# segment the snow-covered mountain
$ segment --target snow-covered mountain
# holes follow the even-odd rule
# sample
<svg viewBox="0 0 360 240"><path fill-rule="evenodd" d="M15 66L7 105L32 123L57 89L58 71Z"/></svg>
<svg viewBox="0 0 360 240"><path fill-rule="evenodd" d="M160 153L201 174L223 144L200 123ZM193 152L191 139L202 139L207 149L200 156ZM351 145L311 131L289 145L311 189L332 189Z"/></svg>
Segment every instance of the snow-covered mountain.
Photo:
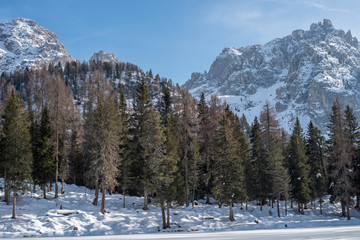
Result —
<svg viewBox="0 0 360 240"><path fill-rule="evenodd" d="M95 62L99 61L104 62L109 62L113 64L119 63L119 61L117 57L112 53L108 52L109 53L106 53L102 50L101 50L98 52L93 54L93 55L90 59L90 61L95 61Z"/></svg>
<svg viewBox="0 0 360 240"><path fill-rule="evenodd" d="M356 115L360 118L360 51L358 41L351 33L335 29L330 21L325 19L321 22L312 24L309 30L296 30L286 37L273 40L263 45L256 45L237 48L225 48L212 64L209 71L204 73L193 73L190 79L184 84L196 98L203 92L208 96L215 93L227 102L235 112L240 114L244 113L248 121L252 121L254 117L259 115L267 99L276 111L277 117L283 127L289 132L292 128L297 116L305 128L311 118L322 130L325 130L332 104L337 96L343 104L348 104L353 107Z"/></svg>
<svg viewBox="0 0 360 240"><path fill-rule="evenodd" d="M20 18L4 23L0 24L0 73L4 71L11 72L29 67L40 66L45 63L51 62L56 63L60 62L63 64L66 62L73 60L72 56L68 54L64 47L60 42L57 36L52 32L37 25L36 21Z"/></svg>

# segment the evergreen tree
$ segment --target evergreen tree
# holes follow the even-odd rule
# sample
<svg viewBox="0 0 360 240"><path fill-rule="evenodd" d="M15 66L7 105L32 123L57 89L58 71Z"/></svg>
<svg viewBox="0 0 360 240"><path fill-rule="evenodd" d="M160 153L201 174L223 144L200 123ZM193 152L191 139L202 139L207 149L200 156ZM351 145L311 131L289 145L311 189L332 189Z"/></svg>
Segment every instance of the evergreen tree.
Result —
<svg viewBox="0 0 360 240"><path fill-rule="evenodd" d="M325 141L323 136L321 136L321 131L310 121L307 132L306 145L306 154L308 157L310 169L310 180L311 196L314 200L314 198L319 198L320 208L320 213L322 213L322 208L323 196L326 192L327 174L327 168L323 151Z"/></svg>
<svg viewBox="0 0 360 240"><path fill-rule="evenodd" d="M13 191L13 211L12 218L16 220L16 200L17 192L20 191L24 192L28 190L28 184L31 179L31 171L32 159L28 115L25 104L20 95L15 96L13 91L2 116L1 120L3 131L2 136L0 139L1 153L0 160L1 168L5 170L5 179L7 191Z"/></svg>
<svg viewBox="0 0 360 240"><path fill-rule="evenodd" d="M39 127L37 133L36 132L37 137L33 147L33 156L34 160L33 163L34 167L33 170L33 174L34 182L40 184L44 194L44 198L46 198L46 192L45 185L52 182L55 178L55 171L56 167L55 156L55 150L52 144L52 132L50 126L50 122L47 107L44 107L41 118L41 122Z"/></svg>
<svg viewBox="0 0 360 240"><path fill-rule="evenodd" d="M330 175L332 182L332 194L331 199L334 201L340 201L342 206L342 213L344 217L347 216L347 219L350 220L350 204L352 193L354 192L353 185L352 157L354 148L353 147L350 132L346 130L347 125L345 115L342 111L343 107L337 98L332 107L332 112L330 118L330 123L328 127L330 134L329 133L330 141L330 162L331 166L330 171Z"/></svg>
<svg viewBox="0 0 360 240"><path fill-rule="evenodd" d="M224 115L216 134L214 144L213 146L216 153L214 175L214 184L213 191L215 199L218 201L219 205L226 203L229 207L229 217L230 221L234 221L233 210L232 208L234 203L238 201L243 201L246 199L246 195L244 187L244 174L242 165L243 161L239 155L238 156L239 142L234 137L234 133L229 119Z"/></svg>
<svg viewBox="0 0 360 240"><path fill-rule="evenodd" d="M93 132L93 138L90 150L92 153L91 161L89 163L89 170L88 174L95 176L96 182L101 187L102 195L101 213L105 214L105 198L106 190L114 188L117 183L116 177L118 176L119 152L119 135L120 125L118 108L111 96L104 96L104 99L100 99L96 108L91 114L92 116L87 119L87 121L93 121L86 125L92 127L85 130ZM84 139L87 141L92 141L88 139Z"/></svg>
<svg viewBox="0 0 360 240"><path fill-rule="evenodd" d="M164 142L164 137L163 130L160 125L160 117L158 112L156 112L151 101L149 91L144 78L143 78L137 89L136 96L134 103L133 127L134 131L133 136L133 147L134 165L137 169L134 177L139 180L138 184L143 187L144 199L144 210L148 210L148 194L155 190L157 186L156 179L159 172L160 161L164 152L163 146Z"/></svg>
<svg viewBox="0 0 360 240"><path fill-rule="evenodd" d="M84 156L83 155L81 144L79 142L78 131L74 129L72 132L70 142L70 147L68 155L69 165L70 166L69 173L71 179L73 184L80 185L84 185L84 167L85 163L83 160Z"/></svg>
<svg viewBox="0 0 360 240"><path fill-rule="evenodd" d="M122 189L123 204L123 208L125 208L125 198L127 189L129 188L133 179L131 171L132 158L131 153L131 145L130 147L131 142L129 134L130 122L130 118L124 92L121 89L119 109L120 107L120 120L122 124L120 134L121 132L120 139L120 145L119 143L120 151L120 162L119 167L120 177L119 181Z"/></svg>
<svg viewBox="0 0 360 240"><path fill-rule="evenodd" d="M356 197L356 208L359 208L360 194L360 155L360 131L358 122L353 112L353 110L348 104L345 109L346 130L349 135L350 139L350 143L352 148L351 152L352 156L352 169L354 172L353 180L354 182L354 189Z"/></svg>
<svg viewBox="0 0 360 240"><path fill-rule="evenodd" d="M302 133L301 126L297 117L293 130L288 147L288 152L289 174L291 179L292 191L292 197L298 202L299 206L299 212L301 211L302 214L304 214L304 207L311 199L310 181L309 176L310 167L308 163L308 159L306 153L305 142Z"/></svg>

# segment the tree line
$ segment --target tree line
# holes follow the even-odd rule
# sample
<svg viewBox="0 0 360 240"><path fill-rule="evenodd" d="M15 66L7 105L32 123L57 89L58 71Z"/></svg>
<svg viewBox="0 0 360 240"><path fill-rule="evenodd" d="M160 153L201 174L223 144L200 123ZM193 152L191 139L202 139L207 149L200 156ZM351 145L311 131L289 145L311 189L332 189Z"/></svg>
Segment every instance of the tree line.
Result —
<svg viewBox="0 0 360 240"><path fill-rule="evenodd" d="M143 210L147 210L151 199L161 205L163 228L170 228L170 210L175 203L194 207L196 200L205 198L208 204L213 197L219 206L229 206L229 220L234 221L233 205L240 202L246 205L250 201L255 201L261 210L264 204L276 205L277 213L280 218L280 201L285 201L285 214L287 214L288 202L293 209L295 201L300 214L311 204L314 208L318 201L321 213L324 195L331 194L331 201L341 203L342 215L350 219L350 210L353 206L353 198L356 197L356 208L359 208L360 176L359 126L352 109L335 100L329 121L327 137L310 121L304 134L298 118L290 135L280 128L269 103L265 104L260 115L249 126L244 115L240 118L232 112L228 105L214 95L207 100L203 93L198 101L185 89L178 86L174 87L171 82L152 75L151 70L145 74L137 68L131 68L127 75L116 71L125 71L126 65L117 69L112 65L93 62L89 64L79 64L71 69L71 62L63 69L60 65L44 67L39 70L27 70L11 75L3 74L0 79L1 89L0 95L1 99L0 169L4 182L4 200L9 203L13 192L13 218L16 218L16 195L29 190L36 191L35 185L41 186L43 198L54 185L55 198L65 192L64 182L87 186L95 190L93 205L97 205L101 194L101 212L105 214L105 199L107 193L119 192L123 194L123 207L125 207L126 195L144 196ZM135 77L136 89L125 94L124 80L133 82Z"/></svg>

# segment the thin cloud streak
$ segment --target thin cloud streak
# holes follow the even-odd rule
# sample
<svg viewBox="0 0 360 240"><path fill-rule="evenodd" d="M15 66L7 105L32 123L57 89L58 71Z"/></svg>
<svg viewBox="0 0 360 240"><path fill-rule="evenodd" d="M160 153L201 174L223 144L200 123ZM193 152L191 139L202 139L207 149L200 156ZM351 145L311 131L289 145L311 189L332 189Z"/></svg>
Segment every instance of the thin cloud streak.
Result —
<svg viewBox="0 0 360 240"><path fill-rule="evenodd" d="M64 44L67 44L74 43L82 41L91 39L99 37L105 36L109 34L108 32L98 32L91 34L72 39L72 40L65 41Z"/></svg>

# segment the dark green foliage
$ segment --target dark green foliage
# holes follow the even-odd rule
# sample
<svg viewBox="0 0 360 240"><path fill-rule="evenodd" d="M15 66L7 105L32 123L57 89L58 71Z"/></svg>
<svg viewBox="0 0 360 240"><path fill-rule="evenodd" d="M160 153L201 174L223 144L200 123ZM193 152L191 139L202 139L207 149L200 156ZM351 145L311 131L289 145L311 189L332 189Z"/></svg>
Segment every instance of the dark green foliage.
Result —
<svg viewBox="0 0 360 240"><path fill-rule="evenodd" d="M33 175L34 181L39 184L44 188L45 184L49 183L54 181L55 177L55 170L56 166L55 157L55 151L54 147L52 143L52 131L51 131L49 118L46 106L43 110L41 118L41 122L39 127L35 134L37 135L36 140L32 142L34 142L33 151L34 164ZM44 193L44 199L46 196Z"/></svg>
<svg viewBox="0 0 360 240"><path fill-rule="evenodd" d="M323 152L325 141L324 137L321 135L321 131L310 121L307 132L306 145L306 154L308 157L308 162L310 169L309 175L311 184L310 183L311 192L311 196L314 200L314 198L321 197L326 194L327 186L327 165L325 161L325 157Z"/></svg>
<svg viewBox="0 0 360 240"><path fill-rule="evenodd" d="M310 182L309 175L310 167L308 163L308 158L306 154L306 151L304 139L302 135L302 132L299 121L297 118L294 127L290 140L288 148L288 154L289 174L291 179L292 191L292 197L300 204L307 204L307 202L311 200Z"/></svg>
<svg viewBox="0 0 360 240"><path fill-rule="evenodd" d="M24 191L28 190L28 183L30 182L31 178L32 155L31 150L28 113L27 113L25 104L20 95L16 95L12 92L1 118L2 132L0 140L1 151L0 160L0 167L4 173L5 177L6 187L5 192L13 191L15 199L18 191ZM15 213L15 205L16 201L14 199L13 214L12 218L16 218Z"/></svg>
<svg viewBox="0 0 360 240"><path fill-rule="evenodd" d="M215 154L214 177L213 195L220 205L225 203L229 205L230 215L229 217L230 221L234 221L232 209L232 204L239 201L244 201L246 198L246 193L244 185L243 159L241 157L238 153L241 145L234 135L234 129L231 121L231 117L224 115L217 130L213 144L216 155Z"/></svg>

